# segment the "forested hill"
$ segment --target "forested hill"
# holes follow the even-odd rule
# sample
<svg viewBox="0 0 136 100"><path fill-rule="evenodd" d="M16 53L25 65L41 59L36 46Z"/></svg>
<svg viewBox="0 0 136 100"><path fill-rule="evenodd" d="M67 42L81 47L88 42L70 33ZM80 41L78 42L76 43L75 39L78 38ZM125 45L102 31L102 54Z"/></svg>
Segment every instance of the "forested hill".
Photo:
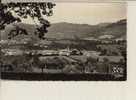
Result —
<svg viewBox="0 0 136 100"><path fill-rule="evenodd" d="M91 37L98 38L99 36L106 35L112 35L116 38L122 38L126 39L126 19L125 19L112 23L102 23L95 25L81 24L65 23L67 22L56 23L52 24L51 27L48 28L48 33L46 33L46 37L48 38L63 39L67 39L84 38ZM35 25L33 25L21 23L20 25L19 23L19 27L26 29L30 35L31 36L34 32L36 29ZM11 25L7 27L1 34L1 39L7 39L7 35L10 31L11 30L15 28L15 27ZM27 37L21 36L19 36L20 39L25 38ZM33 37L35 37L34 35Z"/></svg>

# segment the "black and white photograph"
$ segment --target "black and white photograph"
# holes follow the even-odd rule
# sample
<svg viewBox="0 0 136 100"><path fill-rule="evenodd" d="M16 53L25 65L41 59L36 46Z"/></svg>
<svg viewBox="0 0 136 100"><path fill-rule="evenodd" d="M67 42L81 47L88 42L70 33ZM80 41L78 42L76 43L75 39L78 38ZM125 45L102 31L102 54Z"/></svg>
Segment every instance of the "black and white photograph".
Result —
<svg viewBox="0 0 136 100"><path fill-rule="evenodd" d="M59 2L10 2L6 1L0 3L0 60L1 80L8 80L47 81L127 81L127 12L126 8L127 6L125 2L119 3L105 3L92 3Z"/></svg>

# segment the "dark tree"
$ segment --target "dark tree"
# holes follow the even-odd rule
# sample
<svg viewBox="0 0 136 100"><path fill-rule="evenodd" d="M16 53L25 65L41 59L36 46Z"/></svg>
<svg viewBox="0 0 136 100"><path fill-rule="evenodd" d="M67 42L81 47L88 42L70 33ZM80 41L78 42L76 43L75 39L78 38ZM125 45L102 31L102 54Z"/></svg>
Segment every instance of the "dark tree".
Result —
<svg viewBox="0 0 136 100"><path fill-rule="evenodd" d="M38 21L39 24L37 24L35 23L37 27L36 29L37 29L35 33L40 39L44 39L44 34L47 33L47 27L51 26L50 25L49 21L43 18L46 18L43 16L47 16L48 17L53 15L53 10L52 10L55 5L54 3L50 2L34 2L20 3L16 2L18 3L13 2L9 3L1 3L0 1L0 30L1 30L5 29L6 25L13 23L17 23L22 21L21 20L22 18L27 19L25 18L31 17L34 21L34 19L38 19L39 23ZM17 35L22 34L26 35L28 34L24 29L18 28L16 29L16 33L15 35L15 31L10 32L8 35L9 35L9 39L16 36ZM15 15L15 14L18 16L17 18Z"/></svg>
<svg viewBox="0 0 136 100"><path fill-rule="evenodd" d="M25 34L23 35L28 35L27 31L25 29L18 27L20 26L15 26L15 29L11 30L9 34L7 35L9 36L8 39L12 39L14 37L18 35Z"/></svg>

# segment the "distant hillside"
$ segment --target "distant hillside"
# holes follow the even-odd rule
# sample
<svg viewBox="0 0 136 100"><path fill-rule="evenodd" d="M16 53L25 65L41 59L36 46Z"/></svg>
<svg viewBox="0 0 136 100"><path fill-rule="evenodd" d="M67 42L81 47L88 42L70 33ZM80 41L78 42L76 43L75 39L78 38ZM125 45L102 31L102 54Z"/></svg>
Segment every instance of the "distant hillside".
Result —
<svg viewBox="0 0 136 100"><path fill-rule="evenodd" d="M104 27L103 27L98 31L100 32L96 32L98 36L101 35L112 35L116 38L122 38L126 39L126 33L127 27L126 29L127 24L126 26L126 20L121 20L115 23L112 23Z"/></svg>
<svg viewBox="0 0 136 100"><path fill-rule="evenodd" d="M121 20L114 23L101 23L97 25L80 24L67 23L65 22L61 23L57 23L50 25L52 26L48 28L48 33L46 33L46 37L48 38L63 39L69 39L86 38L91 37L98 38L99 36L106 35L112 35L116 38L126 38L126 19L122 20ZM33 34L36 29L35 25L24 24L22 23L20 24L19 25L19 26L27 30L30 35L28 37L30 37L37 38L33 35L30 34ZM7 35L9 32L11 30L15 28L14 26L8 26L1 34L2 39L7 39ZM18 40L24 38L24 36L18 36Z"/></svg>

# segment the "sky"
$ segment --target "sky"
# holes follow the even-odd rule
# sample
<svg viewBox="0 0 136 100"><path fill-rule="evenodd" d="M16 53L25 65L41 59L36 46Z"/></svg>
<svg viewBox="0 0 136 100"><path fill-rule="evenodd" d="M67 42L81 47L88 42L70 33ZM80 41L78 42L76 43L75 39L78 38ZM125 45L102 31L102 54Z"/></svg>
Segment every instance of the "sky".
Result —
<svg viewBox="0 0 136 100"><path fill-rule="evenodd" d="M66 22L70 23L87 24L96 25L94 24L109 22L114 22L119 20L122 19L126 18L126 6L128 6L124 3L56 3L56 5L53 9L54 13L53 16L46 18L52 23ZM33 24L34 22L29 18L25 20L23 20L24 23Z"/></svg>

